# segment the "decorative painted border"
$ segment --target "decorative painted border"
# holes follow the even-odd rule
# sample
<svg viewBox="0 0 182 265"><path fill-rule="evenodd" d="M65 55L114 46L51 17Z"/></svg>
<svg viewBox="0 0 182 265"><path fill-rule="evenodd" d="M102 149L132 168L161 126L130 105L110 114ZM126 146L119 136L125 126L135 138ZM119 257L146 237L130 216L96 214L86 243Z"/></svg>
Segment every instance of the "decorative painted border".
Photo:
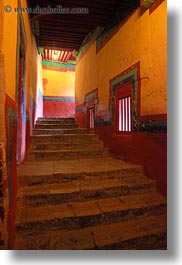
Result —
<svg viewBox="0 0 182 265"><path fill-rule="evenodd" d="M91 38L80 48L78 56L76 57L77 63L81 60L81 59L86 53L95 41L96 40Z"/></svg>
<svg viewBox="0 0 182 265"><path fill-rule="evenodd" d="M140 102L140 62L137 62L137 63L133 65L129 68L127 69L117 76L110 80L110 98L109 102L110 120L111 124L113 124L114 117L115 99L115 93L116 89L127 83L132 83L132 100L133 104L132 109L133 110L132 115L133 123L133 127L135 127L136 122L138 118L140 111L138 102Z"/></svg>
<svg viewBox="0 0 182 265"><path fill-rule="evenodd" d="M75 102L75 97L59 96L61 97L57 96L43 96L43 101L68 101Z"/></svg>
<svg viewBox="0 0 182 265"><path fill-rule="evenodd" d="M66 64L60 63L44 60L42 62L42 68L46 70L51 70L58 71L62 72L71 71L75 72L76 66L75 64Z"/></svg>
<svg viewBox="0 0 182 265"><path fill-rule="evenodd" d="M80 104L75 107L75 111L76 113L80 113L85 111L85 107L84 104Z"/></svg>
<svg viewBox="0 0 182 265"><path fill-rule="evenodd" d="M114 126L114 122L115 100L115 91L123 85L128 83L132 84L132 110L133 132L167 132L167 115L165 114L150 115L140 116L140 104L141 94L140 95L141 88L141 80L148 77L140 78L140 60L133 65L116 76L110 80L110 89L109 104L108 108L110 113L106 113L98 115L96 110L95 126ZM84 103L76 106L76 113L84 112L86 114L87 107L91 104L95 104L95 100L98 105L98 88L90 92L85 95Z"/></svg>
<svg viewBox="0 0 182 265"><path fill-rule="evenodd" d="M140 93L141 89L141 82L142 78L140 76L140 63L138 60L138 62L127 69L117 76L110 80L110 91L109 110L109 114L110 116L108 120L104 120L104 117L98 117L100 118L95 121L96 126L103 126L114 125L114 120L115 98L115 91L120 87L125 84L129 82L132 83L132 103L133 101L132 110L133 130L131 131L138 132L166 132L167 130L167 115L165 114L140 116L140 101L141 97Z"/></svg>
<svg viewBox="0 0 182 265"><path fill-rule="evenodd" d="M86 94L85 95L85 103L89 103L89 102L94 100L98 98L98 88L95 89L91 91Z"/></svg>
<svg viewBox="0 0 182 265"><path fill-rule="evenodd" d="M83 104L77 105L75 111L76 113L80 112L84 112L86 111L88 106L92 105L96 105L98 102L98 88L95 89L91 91L86 94L85 95L85 99Z"/></svg>

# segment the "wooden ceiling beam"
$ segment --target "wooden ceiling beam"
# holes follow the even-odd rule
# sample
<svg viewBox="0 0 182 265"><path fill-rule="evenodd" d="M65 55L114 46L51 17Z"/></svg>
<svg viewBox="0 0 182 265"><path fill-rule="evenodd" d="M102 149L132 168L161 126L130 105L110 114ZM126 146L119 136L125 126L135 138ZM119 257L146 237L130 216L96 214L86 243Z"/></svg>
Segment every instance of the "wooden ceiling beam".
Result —
<svg viewBox="0 0 182 265"><path fill-rule="evenodd" d="M54 23L50 24L48 24L40 25L40 30L43 30L41 29L46 30L47 28L47 30L51 29L49 30L68 31L73 31L84 32L84 33L89 31L89 30L93 28L93 27L87 25L87 27L82 27L80 23L80 25L75 24L75 27L72 27L74 26L70 24L66 25L58 25Z"/></svg>
<svg viewBox="0 0 182 265"><path fill-rule="evenodd" d="M69 60L72 54L72 52L68 52L68 53L65 59L66 62Z"/></svg>
<svg viewBox="0 0 182 265"><path fill-rule="evenodd" d="M95 7L99 8L108 7L117 8L118 4L118 1L114 0L116 1L103 0L105 1L100 0L98 1L94 0L90 1L79 0L79 3L78 0L74 1L75 0L62 0L61 2L58 0L59 1L54 0L54 2L49 0L43 0L45 1L39 0L34 0L36 1L32 1L29 4L30 7L35 7L38 5L42 7L45 7L49 5L52 7L55 7L59 5L66 8L67 7L73 6L74 7Z"/></svg>
<svg viewBox="0 0 182 265"><path fill-rule="evenodd" d="M50 30L51 31L47 30L43 30L45 31L40 31L40 36L49 36L47 37L51 36L49 37L56 36L68 36L79 37L83 38L87 33L88 32L80 34L75 32L62 31L58 31Z"/></svg>
<svg viewBox="0 0 182 265"><path fill-rule="evenodd" d="M68 52L65 52L62 59L62 63L63 61L64 63L67 56Z"/></svg>
<svg viewBox="0 0 182 265"><path fill-rule="evenodd" d="M52 45L52 46L49 44L50 45L49 48L54 49L52 48L57 49L66 48L64 47L66 46L61 45L63 46L56 44ZM73 48L70 44L69 46L67 45L66 47L74 49L75 50L79 50L80 47L74 46ZM45 48L46 46L48 44L45 44ZM44 46L43 44L42 46Z"/></svg>
<svg viewBox="0 0 182 265"><path fill-rule="evenodd" d="M85 25L89 23L89 25L94 25L98 23L100 24L105 23L108 21L108 17L104 16L97 15L99 16L93 15L58 15L46 14L41 16L39 20L41 25L42 21L44 23L46 23L45 21L49 22L47 23L52 23L51 22L55 24L55 22L69 23L69 22L73 24L73 23L80 22L80 24L84 26ZM110 19L110 16L109 17Z"/></svg>
<svg viewBox="0 0 182 265"><path fill-rule="evenodd" d="M73 50L73 48L68 48L60 47L56 50L67 51L72 52ZM54 49L52 47L48 46L44 46L44 49L49 49L47 50L52 49Z"/></svg>
<svg viewBox="0 0 182 265"><path fill-rule="evenodd" d="M51 47L55 45L56 44L58 44L59 47L72 48L80 46L81 44L80 45L77 43L75 44L74 42L70 42L66 41L68 42L64 41L66 42L52 41L47 41L43 40L39 42L39 43L42 48L42 45L45 46L43 45ZM69 46L66 46L67 45Z"/></svg>
<svg viewBox="0 0 182 265"><path fill-rule="evenodd" d="M50 18L52 19L48 18L50 19L46 19L42 20L44 19L39 20L40 25L50 25L51 27L52 23L55 25L62 26L73 25L74 23L75 27L83 26L81 27L85 28L89 26L87 25L91 25L87 23L88 24L83 23L83 18L81 19L82 18L70 20L71 19L58 19Z"/></svg>
<svg viewBox="0 0 182 265"><path fill-rule="evenodd" d="M64 54L64 50L63 52L62 50L59 58L59 61L61 61Z"/></svg>
<svg viewBox="0 0 182 265"><path fill-rule="evenodd" d="M43 0L28 0L28 5L31 7L41 6L44 7L56 7L58 4L64 8L69 7L78 7L89 8L89 14L36 14L33 19L37 19L39 21L40 31L40 35L36 36L37 42L40 46L46 47L50 47L55 49L68 48L75 49L79 49L83 42L86 37L91 32L98 26L105 27L106 24L110 23L115 16L117 12L125 19L137 6L140 0L81 0Z"/></svg>
<svg viewBox="0 0 182 265"><path fill-rule="evenodd" d="M57 37L53 37L49 38L45 36L41 36L40 38L39 36L39 41L43 40L48 41L48 40L51 41L55 41L53 40L63 42L68 40L75 43L77 42L78 43L82 42L82 38L78 39L79 38L65 37L61 37L63 38Z"/></svg>

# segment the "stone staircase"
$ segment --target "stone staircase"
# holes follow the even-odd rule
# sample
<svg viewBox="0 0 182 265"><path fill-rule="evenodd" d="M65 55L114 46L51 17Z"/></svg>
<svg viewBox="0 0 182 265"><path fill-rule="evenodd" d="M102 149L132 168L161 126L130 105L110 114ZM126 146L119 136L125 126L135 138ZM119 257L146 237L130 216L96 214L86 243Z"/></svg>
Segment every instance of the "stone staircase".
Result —
<svg viewBox="0 0 182 265"><path fill-rule="evenodd" d="M95 134L88 134L86 130L78 128L74 118L39 118L34 130L27 158L24 164L18 167L19 185L19 191L17 201L16 234L15 249L79 250L86 249L166 249L166 200L157 190L155 181L147 178L144 174L142 166L132 165L112 157Z"/></svg>
<svg viewBox="0 0 182 265"><path fill-rule="evenodd" d="M38 120L34 130L34 135L32 138L32 143L30 151L28 157L29 160L48 160L52 159L54 160L86 158L91 157L99 157L103 156L108 155L108 151L98 139L97 135L91 134L87 134L87 129L79 129L74 118L64 119L45 119L43 118Z"/></svg>

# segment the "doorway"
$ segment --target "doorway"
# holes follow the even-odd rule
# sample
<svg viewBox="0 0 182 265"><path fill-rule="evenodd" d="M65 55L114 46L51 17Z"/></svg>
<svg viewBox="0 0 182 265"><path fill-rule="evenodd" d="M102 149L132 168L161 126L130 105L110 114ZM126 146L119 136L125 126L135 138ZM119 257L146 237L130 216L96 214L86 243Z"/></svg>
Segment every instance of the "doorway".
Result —
<svg viewBox="0 0 182 265"><path fill-rule="evenodd" d="M87 115L88 119L86 120L88 120L88 124L87 128L89 132L93 132L94 131L95 123L95 108L96 107L92 106L88 108Z"/></svg>
<svg viewBox="0 0 182 265"><path fill-rule="evenodd" d="M17 90L18 88L17 95L17 143L16 161L18 165L19 164L24 160L26 148L26 136L25 138L26 132L26 118L25 103L24 86L25 66L25 46L23 38L21 32L20 34L20 41L19 56L18 61L19 59L18 70L18 85Z"/></svg>

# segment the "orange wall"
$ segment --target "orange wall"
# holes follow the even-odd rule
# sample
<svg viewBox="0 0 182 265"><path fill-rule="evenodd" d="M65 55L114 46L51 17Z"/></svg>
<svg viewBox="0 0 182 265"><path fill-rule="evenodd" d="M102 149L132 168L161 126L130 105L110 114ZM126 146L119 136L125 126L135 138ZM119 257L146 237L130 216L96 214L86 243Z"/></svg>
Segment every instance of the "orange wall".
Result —
<svg viewBox="0 0 182 265"><path fill-rule="evenodd" d="M3 31L3 38L0 38L0 48L5 56L5 63L6 85L6 92L8 96L9 96L15 101L16 82L16 61L17 47L18 19L18 15L13 11L10 13L4 13L4 6L9 5L13 8L17 6L17 0L2 0L1 3L2 7L0 15L0 19L4 18L4 22L0 26L4 30L0 30L1 35ZM35 100L36 96L37 82L37 77L38 73L37 68L37 61L38 55L37 53L35 41L30 28L30 23L28 19L28 13L22 13L25 32L27 42L26 55L25 88L26 108L28 108L30 96ZM26 7L26 0L20 0L22 7ZM42 85L40 85L40 89L42 90Z"/></svg>
<svg viewBox="0 0 182 265"><path fill-rule="evenodd" d="M43 69L43 76L42 74L43 80L43 95L46 96L65 96L74 97L75 95L75 72L70 71L64 72L63 72L52 70Z"/></svg>
<svg viewBox="0 0 182 265"><path fill-rule="evenodd" d="M0 1L0 22L1 20L0 27L0 52L2 48L3 33L4 19L4 12L3 7L4 9L3 1Z"/></svg>
<svg viewBox="0 0 182 265"><path fill-rule="evenodd" d="M13 12L9 13L4 13L4 6L7 5L13 6L17 6L17 0L6 0L2 1L2 6L3 4L2 10L4 18L3 29L3 37L1 46L1 50L5 56L5 65L6 85L6 93L13 99L15 99L16 77L16 53L17 33L17 14Z"/></svg>
<svg viewBox="0 0 182 265"><path fill-rule="evenodd" d="M37 108L36 104L37 100L37 89L39 88L41 96L42 85L41 67L41 59L37 52L36 43L32 34L29 19L29 15L26 13L18 14L13 11L9 13L4 13L4 6L9 5L13 8L17 7L18 0L0 0L0 51L3 55L4 61L0 63L0 71L6 83L1 82L0 92L4 92L5 100L1 100L2 107L4 111L3 120L5 124L5 129L4 134L6 137L7 144L5 149L7 153L6 154L7 159L3 164L8 167L8 181L3 184L8 189L9 203L5 202L9 207L4 219L7 224L8 235L9 239L7 248L11 250L15 235L15 231L14 227L16 208L16 199L18 187L17 170L17 157L19 158L18 162L22 162L25 156L29 141L29 137L31 133L34 122L35 113L37 112ZM18 60L19 54L19 36L20 30L18 22L21 20L24 29L26 46L25 51L25 60L24 83L23 90L21 86L17 86L19 79L19 64ZM18 89L19 92L19 100L21 100L22 93L21 88L24 92L24 104L18 107L16 93ZM20 0L21 7L26 7L26 0ZM42 113L40 109L38 113ZM3 199L6 200L5 195ZM2 123L1 119L0 126Z"/></svg>
<svg viewBox="0 0 182 265"><path fill-rule="evenodd" d="M167 80L166 76L167 70L167 29L166 10L167 4L165 0L156 10L150 14L147 10L141 17L138 9L119 30L104 46L97 54L95 41L77 63L75 88L76 92L76 104L83 104L85 94L98 87L98 96L99 100L98 113L103 113L108 111L110 80L138 61L140 61L140 72L141 78L147 76L150 80L141 80L141 115L160 114L166 113L167 103L167 93L166 95Z"/></svg>

